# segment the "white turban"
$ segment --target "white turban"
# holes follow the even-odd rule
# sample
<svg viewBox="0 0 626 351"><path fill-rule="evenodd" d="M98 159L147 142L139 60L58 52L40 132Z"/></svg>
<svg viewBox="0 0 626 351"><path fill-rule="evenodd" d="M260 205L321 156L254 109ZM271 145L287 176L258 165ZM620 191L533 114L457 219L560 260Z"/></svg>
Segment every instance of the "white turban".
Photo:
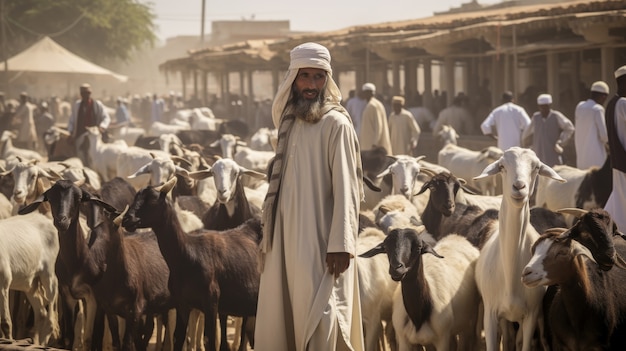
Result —
<svg viewBox="0 0 626 351"><path fill-rule="evenodd" d="M275 127L278 129L283 112L290 97L293 83L300 68L315 68L325 70L328 74L325 96L326 102L331 102L333 106L323 107L324 114L333 107L339 106L342 99L341 92L332 77L332 69L330 65L331 57L327 48L317 43L309 42L296 46L290 53L290 65L284 79L279 87L272 106L272 117Z"/></svg>
<svg viewBox="0 0 626 351"><path fill-rule="evenodd" d="M549 94L542 94L538 96L537 100L537 104L540 105L547 105L552 104L552 96Z"/></svg>
<svg viewBox="0 0 626 351"><path fill-rule="evenodd" d="M614 73L615 78L618 78L624 75L626 75L626 65L619 67Z"/></svg>

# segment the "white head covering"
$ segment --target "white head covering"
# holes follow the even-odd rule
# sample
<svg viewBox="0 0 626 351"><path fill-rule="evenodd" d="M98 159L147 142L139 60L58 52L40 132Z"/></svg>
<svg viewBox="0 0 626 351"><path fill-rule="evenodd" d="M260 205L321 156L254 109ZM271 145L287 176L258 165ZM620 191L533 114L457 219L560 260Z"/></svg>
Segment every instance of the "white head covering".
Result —
<svg viewBox="0 0 626 351"><path fill-rule="evenodd" d="M608 84L602 81L595 81L591 86L590 91L595 92L597 92L605 94L609 94L609 89Z"/></svg>
<svg viewBox="0 0 626 351"><path fill-rule="evenodd" d="M279 87L272 106L272 117L275 127L278 128L283 113L290 96L293 83L300 68L316 68L325 70L328 74L325 97L327 103L331 103L331 107L327 105L323 108L324 114L333 107L339 106L342 99L341 93L337 85L332 78L331 57L327 48L317 43L309 42L296 46L290 53L290 65L283 81Z"/></svg>
<svg viewBox="0 0 626 351"><path fill-rule="evenodd" d="M538 96L537 100L537 104L540 105L547 105L552 104L552 96L549 94L542 94Z"/></svg>
<svg viewBox="0 0 626 351"><path fill-rule="evenodd" d="M375 84L367 82L369 83L365 83L362 87L362 91L370 91L375 92L376 90Z"/></svg>
<svg viewBox="0 0 626 351"><path fill-rule="evenodd" d="M615 78L618 78L624 75L626 75L626 65L620 67L614 72Z"/></svg>

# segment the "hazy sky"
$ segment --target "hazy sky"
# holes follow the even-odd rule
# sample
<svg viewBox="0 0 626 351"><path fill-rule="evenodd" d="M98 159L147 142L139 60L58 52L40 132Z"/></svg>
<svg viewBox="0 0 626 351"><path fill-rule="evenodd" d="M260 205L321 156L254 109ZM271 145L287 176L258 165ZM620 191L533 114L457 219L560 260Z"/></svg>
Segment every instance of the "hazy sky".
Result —
<svg viewBox="0 0 626 351"><path fill-rule="evenodd" d="M326 0L303 1L273 0L206 0L205 22L205 34L210 33L212 20L239 20L243 19L272 20L290 20L290 26L292 31L330 31L357 25L430 17L433 13L447 10L451 7L457 7L472 0L362 0L358 1ZM161 40L178 35L199 35L201 30L201 16L202 0L144 0L153 5L153 10L156 15L157 35ZM482 4L493 4L498 0L478 0Z"/></svg>

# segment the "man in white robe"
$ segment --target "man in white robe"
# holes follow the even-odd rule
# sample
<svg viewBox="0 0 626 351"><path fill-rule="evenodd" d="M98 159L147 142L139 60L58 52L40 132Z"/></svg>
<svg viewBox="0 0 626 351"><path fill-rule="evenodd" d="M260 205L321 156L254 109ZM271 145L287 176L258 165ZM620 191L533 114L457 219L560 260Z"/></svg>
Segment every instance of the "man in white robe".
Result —
<svg viewBox="0 0 626 351"><path fill-rule="evenodd" d="M272 109L272 118L279 132L276 156L271 166L270 185L263 207L263 240L261 244L261 276L255 334L255 351L306 351L363 350L363 341L358 283L355 257L359 207L362 200L362 170L358 140L348 114L340 104L341 94L332 77L329 51L317 43L306 43L292 49L290 66L285 79L279 88Z"/></svg>
<svg viewBox="0 0 626 351"><path fill-rule="evenodd" d="M394 96L392 99L392 111L389 116L389 127L391 144L393 155L406 155L413 156L413 150L417 147L421 130L411 112L404 108L405 99L401 96Z"/></svg>
<svg viewBox="0 0 626 351"><path fill-rule="evenodd" d="M361 115L361 125L359 133L359 140L362 150L369 150L375 147L383 147L387 152L387 154L392 155L392 150L390 140L389 130L386 111L382 102L375 97L376 88L373 83L365 83L362 88L363 95L367 103Z"/></svg>
<svg viewBox="0 0 626 351"><path fill-rule="evenodd" d="M593 166L601 167L607 159L607 148L608 138L605 120L605 110L603 105L607 98L609 93L609 87L604 81L597 81L592 84L590 91L590 97L585 101L581 101L577 106L575 112L575 137L574 135L577 162L576 165L578 169L587 169Z"/></svg>
<svg viewBox="0 0 626 351"><path fill-rule="evenodd" d="M615 76L618 88L616 96L607 104L606 117L606 123L609 140L610 152L612 171L613 188L605 206L605 210L610 213L618 227L623 232L626 228L626 64L615 71Z"/></svg>
<svg viewBox="0 0 626 351"><path fill-rule="evenodd" d="M526 111L520 106L513 102L514 99L512 91L505 91L502 96L502 105L493 109L480 126L483 134L492 136L497 139L497 145L503 151L515 146L521 147L521 136L526 127L530 124L530 119Z"/></svg>

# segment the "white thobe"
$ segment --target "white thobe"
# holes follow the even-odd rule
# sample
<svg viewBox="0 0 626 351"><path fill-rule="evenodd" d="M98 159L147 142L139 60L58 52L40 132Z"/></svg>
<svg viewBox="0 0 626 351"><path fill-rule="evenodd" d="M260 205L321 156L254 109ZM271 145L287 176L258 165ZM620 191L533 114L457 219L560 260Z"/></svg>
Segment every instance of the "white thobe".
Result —
<svg viewBox="0 0 626 351"><path fill-rule="evenodd" d="M364 109L367 104L367 101L357 96L349 99L346 103L346 108L353 122L355 130L358 134L360 131L362 116Z"/></svg>
<svg viewBox="0 0 626 351"><path fill-rule="evenodd" d="M380 101L373 97L372 97L366 106L362 114L361 125L359 136L359 142L362 150L369 150L376 146L385 148L387 154L392 155L392 150L390 140L387 116L384 106Z"/></svg>
<svg viewBox="0 0 626 351"><path fill-rule="evenodd" d="M521 136L524 130L531 122L527 113L522 107L511 102L509 102L499 106L492 111L481 124L481 129L484 134L492 134L497 137L497 145L503 151L515 146L521 147Z"/></svg>
<svg viewBox="0 0 626 351"><path fill-rule="evenodd" d="M607 154L605 146L608 142L608 137L605 119L605 111L603 106L592 99L589 99L578 104L575 111L575 145L577 161L577 168L582 169L586 169L594 166L601 167L607 158Z"/></svg>
<svg viewBox="0 0 626 351"><path fill-rule="evenodd" d="M626 230L626 174L613 168L613 189L605 206L605 210L611 215L617 225L619 230L623 231ZM622 146L626 147L626 98L622 97L617 102L615 108L615 122L618 136Z"/></svg>
<svg viewBox="0 0 626 351"><path fill-rule="evenodd" d="M412 152L411 145L413 141L418 142L421 131L411 112L403 108L398 114L392 112L389 117L389 124L390 138L393 155L408 155L412 156Z"/></svg>
<svg viewBox="0 0 626 351"><path fill-rule="evenodd" d="M363 350L363 343L356 261L352 258L349 268L336 280L328 273L325 261L327 252L348 252L355 256L360 200L359 178L357 173L359 146L352 124L347 117L336 111L330 111L319 123L311 124L296 118L290 134L284 160L284 170L277 201L277 209L272 246L266 254L260 285L255 334L255 351L303 351L334 350L337 345L347 344L349 350Z"/></svg>

